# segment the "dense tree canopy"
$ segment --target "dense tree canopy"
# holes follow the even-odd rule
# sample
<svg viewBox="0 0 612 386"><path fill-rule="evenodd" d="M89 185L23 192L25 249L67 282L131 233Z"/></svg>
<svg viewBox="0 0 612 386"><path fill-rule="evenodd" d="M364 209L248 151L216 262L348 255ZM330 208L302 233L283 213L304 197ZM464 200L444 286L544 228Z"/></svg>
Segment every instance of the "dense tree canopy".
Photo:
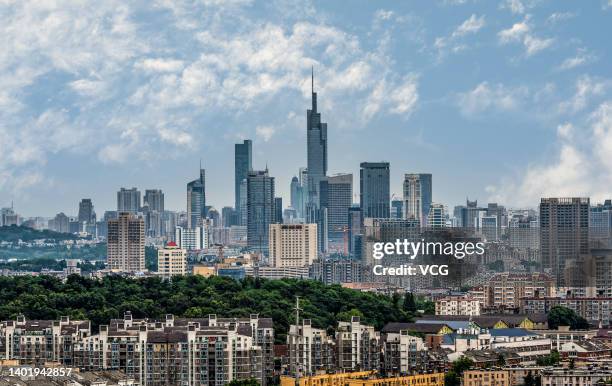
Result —
<svg viewBox="0 0 612 386"><path fill-rule="evenodd" d="M0 241L16 242L20 240L25 242L42 239L58 241L65 240L73 240L79 238L76 235L68 233L61 233L48 230L36 230L32 228L21 226L12 225L10 226L0 226Z"/></svg>
<svg viewBox="0 0 612 386"><path fill-rule="evenodd" d="M170 281L163 281L158 278L129 279L116 276L95 280L72 275L66 282L47 276L27 277L0 277L0 320L10 319L22 314L31 319L56 319L64 315L91 320L95 329L98 325L108 323L109 319L121 317L125 311L131 311L135 317L161 318L168 313L188 317L204 317L210 314L227 317L244 317L256 313L263 317L270 317L274 320L278 342L284 342L289 324L294 322L295 295L300 297L301 317L311 319L314 326L320 328L335 327L338 319L346 319L352 315L362 316L362 320L380 329L387 322L408 321L412 315L404 310L401 304L386 296L346 289L338 285L329 286L317 281L301 280L262 280L250 278L238 281L222 277L209 277L193 276L177 277Z"/></svg>
<svg viewBox="0 0 612 386"><path fill-rule="evenodd" d="M577 314L574 310L561 306L554 306L548 314L548 326L552 329L556 329L560 326L569 326L573 330L588 329L589 325L587 321L582 317Z"/></svg>

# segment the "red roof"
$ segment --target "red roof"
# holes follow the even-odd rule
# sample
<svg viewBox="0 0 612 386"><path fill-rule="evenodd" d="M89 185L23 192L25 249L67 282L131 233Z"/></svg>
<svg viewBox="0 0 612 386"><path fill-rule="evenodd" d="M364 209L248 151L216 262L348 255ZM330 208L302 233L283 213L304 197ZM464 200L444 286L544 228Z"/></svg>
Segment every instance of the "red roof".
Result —
<svg viewBox="0 0 612 386"><path fill-rule="evenodd" d="M168 242L166 246L171 247L175 247L178 245L173 241L169 241L171 242Z"/></svg>

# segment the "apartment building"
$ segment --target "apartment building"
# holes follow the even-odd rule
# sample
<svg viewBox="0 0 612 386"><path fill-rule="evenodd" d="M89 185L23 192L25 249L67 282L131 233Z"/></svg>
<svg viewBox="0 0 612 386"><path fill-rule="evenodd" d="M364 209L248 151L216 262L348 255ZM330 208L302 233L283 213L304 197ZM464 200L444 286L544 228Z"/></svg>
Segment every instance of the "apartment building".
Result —
<svg viewBox="0 0 612 386"><path fill-rule="evenodd" d="M607 327L612 326L612 297L570 297L566 298L556 297L549 297L541 298L525 297L520 300L520 308L522 312L529 313L548 313L554 306L561 306L569 308L573 310L588 321L590 325Z"/></svg>
<svg viewBox="0 0 612 386"><path fill-rule="evenodd" d="M488 292L486 297L488 300L487 307L506 308L518 308L520 305L520 298L525 297L544 297L553 295L554 281L551 276L543 273L513 273L505 272L493 276L488 282L486 286Z"/></svg>
<svg viewBox="0 0 612 386"><path fill-rule="evenodd" d="M252 315L248 318L218 318L214 315L199 319L175 318L168 314L164 320L136 319L128 311L122 319L112 319L109 324L100 326L98 333L92 334L88 321L72 321L66 318L56 321L28 321L21 317L14 321L8 321L0 323L0 338L3 360L13 360L25 365L42 366L51 362L87 371L100 371L119 370L139 384L148 386L177 385L195 385L222 386L234 380L255 378L262 385L266 385L273 374L273 351L274 333L271 320Z"/></svg>
<svg viewBox="0 0 612 386"><path fill-rule="evenodd" d="M289 373L296 376L306 376L319 374L335 368L334 347L334 341L325 330L312 327L310 319L302 319L299 324L290 326L287 336L288 351L289 357Z"/></svg>
<svg viewBox="0 0 612 386"><path fill-rule="evenodd" d="M541 386L565 386L569 385L576 386L590 386L600 384L606 384L612 382L612 370L605 368L597 368L593 369L544 369L540 372L541 376Z"/></svg>
<svg viewBox="0 0 612 386"><path fill-rule="evenodd" d="M367 370L377 370L380 365L380 334L375 331L374 327L362 324L358 316L353 316L350 322L339 322L336 332L335 338L338 368L344 371Z"/></svg>
<svg viewBox="0 0 612 386"><path fill-rule="evenodd" d="M436 300L435 305L435 311L436 315L465 315L476 316L480 315L481 304L479 300L468 296L448 296Z"/></svg>
<svg viewBox="0 0 612 386"><path fill-rule="evenodd" d="M67 317L63 317L58 320L28 320L23 316L19 316L14 320L0 322L0 360L16 360L20 364L27 364L37 366L42 366L48 362L58 362L69 366L73 366L73 343L91 335L91 325L89 321L72 320Z"/></svg>
<svg viewBox="0 0 612 386"><path fill-rule="evenodd" d="M405 323L393 323L386 326L383 335L382 347L383 351L383 359L382 368L386 374L403 375L415 372L421 370L429 370L426 365L428 361L428 349L422 338L412 335L408 329L403 329Z"/></svg>
<svg viewBox="0 0 612 386"><path fill-rule="evenodd" d="M187 274L187 267L186 250L179 248L175 242L170 242L163 248L158 249L158 274L167 279L173 276L182 276Z"/></svg>
<svg viewBox="0 0 612 386"><path fill-rule="evenodd" d="M512 384L509 371L503 370L467 370L463 372L462 386L511 386Z"/></svg>

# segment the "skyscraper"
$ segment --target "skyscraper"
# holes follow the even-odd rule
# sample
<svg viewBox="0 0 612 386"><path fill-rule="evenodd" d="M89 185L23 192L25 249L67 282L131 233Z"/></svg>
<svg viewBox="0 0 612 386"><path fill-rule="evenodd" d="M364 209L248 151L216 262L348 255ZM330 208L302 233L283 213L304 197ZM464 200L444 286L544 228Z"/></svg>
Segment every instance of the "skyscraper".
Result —
<svg viewBox="0 0 612 386"><path fill-rule="evenodd" d="M570 260L577 260L583 254L589 254L589 198L542 198L540 205L540 234L542 266L544 270L550 271L557 281L558 286L565 286L565 271L566 263Z"/></svg>
<svg viewBox="0 0 612 386"><path fill-rule="evenodd" d="M149 211L155 211L160 213L164 212L164 195L162 190L156 189L145 189L144 202L146 204L148 204Z"/></svg>
<svg viewBox="0 0 612 386"><path fill-rule="evenodd" d="M388 162L364 162L360 164L360 201L362 218L390 218L390 166Z"/></svg>
<svg viewBox="0 0 612 386"><path fill-rule="evenodd" d="M361 258L361 248L360 237L362 236L361 215L361 209L358 205L354 205L349 208L348 217L348 249L349 255L355 258Z"/></svg>
<svg viewBox="0 0 612 386"><path fill-rule="evenodd" d="M260 251L267 254L269 233L269 225L275 222L274 203L275 192L274 183L274 177L270 177L267 169L263 171L249 171L247 177L247 247Z"/></svg>
<svg viewBox="0 0 612 386"><path fill-rule="evenodd" d="M126 272L141 272L145 270L145 226L143 218L128 212L121 212L117 219L108 219L108 226L107 249L107 262L110 269Z"/></svg>
<svg viewBox="0 0 612 386"><path fill-rule="evenodd" d="M303 218L304 210L304 200L303 187L299 181L298 177L293 176L290 186L290 191L291 207L296 210L298 217Z"/></svg>
<svg viewBox="0 0 612 386"><path fill-rule="evenodd" d="M141 193L135 187L128 189L122 187L117 194L117 212L123 212L136 213L140 210L141 204Z"/></svg>
<svg viewBox="0 0 612 386"><path fill-rule="evenodd" d="M93 204L91 199L86 198L81 200L79 204L78 219L79 223L87 223L88 225L95 224L96 220L96 213L95 215Z"/></svg>
<svg viewBox="0 0 612 386"><path fill-rule="evenodd" d="M443 204L433 203L430 206L430 211L427 220L428 220L427 227L435 229L444 228L446 225L446 218Z"/></svg>
<svg viewBox="0 0 612 386"><path fill-rule="evenodd" d="M187 184L187 227L191 229L202 225L202 221L206 216L205 180L205 169L200 168L200 175L198 179L192 181Z"/></svg>
<svg viewBox="0 0 612 386"><path fill-rule="evenodd" d="M348 228L348 211L352 204L353 186L353 174L336 174L336 175L324 178L321 182L320 195L320 206L327 208L328 237L331 239L342 239L343 233Z"/></svg>
<svg viewBox="0 0 612 386"><path fill-rule="evenodd" d="M241 191L240 186L243 180L247 178L247 174L252 168L252 140L244 140L243 143L235 144L235 211L240 214L242 201L241 200ZM242 223L241 223L237 225L247 225Z"/></svg>
<svg viewBox="0 0 612 386"><path fill-rule="evenodd" d="M274 208L274 223L281 224L283 223L283 208L282 197L275 197L274 202L275 207Z"/></svg>
<svg viewBox="0 0 612 386"><path fill-rule="evenodd" d="M427 218L431 204L432 192L432 174L405 174L403 186L404 208L404 214L403 218L408 219L417 219L422 227L427 225Z"/></svg>
<svg viewBox="0 0 612 386"><path fill-rule="evenodd" d="M308 175L307 202L312 203L318 208L319 206L319 192L321 179L325 177L327 172L327 124L321 121L321 115L317 109L317 95L314 91L314 71L312 77L312 108L307 110L307 159Z"/></svg>

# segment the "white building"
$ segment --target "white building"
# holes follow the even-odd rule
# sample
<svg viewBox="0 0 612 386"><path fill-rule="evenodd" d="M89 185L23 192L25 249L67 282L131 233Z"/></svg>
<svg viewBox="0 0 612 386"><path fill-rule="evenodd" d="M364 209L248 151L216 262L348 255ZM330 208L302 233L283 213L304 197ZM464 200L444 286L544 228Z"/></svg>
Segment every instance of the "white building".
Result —
<svg viewBox="0 0 612 386"><path fill-rule="evenodd" d="M189 250L202 250L207 249L209 245L208 238L208 232L206 227L199 226L192 229L185 228L177 226L175 230L175 241L178 247L182 249Z"/></svg>
<svg viewBox="0 0 612 386"><path fill-rule="evenodd" d="M436 315L465 315L476 316L480 315L481 302L478 299L466 296L448 296L443 298L436 300L435 307L435 311Z"/></svg>
<svg viewBox="0 0 612 386"><path fill-rule="evenodd" d="M175 242L169 242L165 248L160 248L158 251L158 273L165 278L170 278L173 276L182 276L187 274L186 250L179 248Z"/></svg>

